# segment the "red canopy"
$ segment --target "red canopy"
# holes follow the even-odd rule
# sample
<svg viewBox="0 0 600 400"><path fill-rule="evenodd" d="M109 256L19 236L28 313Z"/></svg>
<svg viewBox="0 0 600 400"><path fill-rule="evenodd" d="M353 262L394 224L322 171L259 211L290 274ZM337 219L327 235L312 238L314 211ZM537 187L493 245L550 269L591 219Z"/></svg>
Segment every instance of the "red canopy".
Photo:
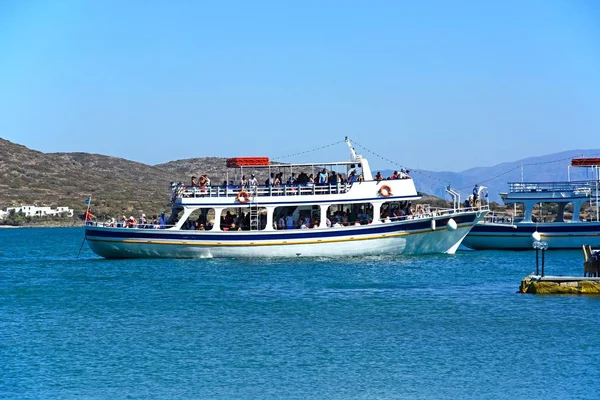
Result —
<svg viewBox="0 0 600 400"><path fill-rule="evenodd" d="M572 163L571 165L575 167L585 167L596 166L600 166L600 158L579 158L577 159L572 159Z"/></svg>
<svg viewBox="0 0 600 400"><path fill-rule="evenodd" d="M270 163L268 157L236 157L227 159L227 167L233 167L254 166L268 166Z"/></svg>

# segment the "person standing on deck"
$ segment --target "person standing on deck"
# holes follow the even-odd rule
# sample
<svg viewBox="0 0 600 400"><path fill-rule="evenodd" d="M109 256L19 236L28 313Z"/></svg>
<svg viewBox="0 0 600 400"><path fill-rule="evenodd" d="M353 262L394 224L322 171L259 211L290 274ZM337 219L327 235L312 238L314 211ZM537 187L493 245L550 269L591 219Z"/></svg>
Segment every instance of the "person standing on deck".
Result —
<svg viewBox="0 0 600 400"><path fill-rule="evenodd" d="M160 227L160 229L165 229L167 224L167 219L164 211L163 210L161 214L158 219L158 220Z"/></svg>
<svg viewBox="0 0 600 400"><path fill-rule="evenodd" d="M86 210L84 214L84 218L85 222L91 221L95 219L96 217L90 212L92 211L91 206L90 208Z"/></svg>
<svg viewBox="0 0 600 400"><path fill-rule="evenodd" d="M475 185L472 192L473 198L473 206L476 206L478 198L479 198L479 186L480 185L476 184Z"/></svg>

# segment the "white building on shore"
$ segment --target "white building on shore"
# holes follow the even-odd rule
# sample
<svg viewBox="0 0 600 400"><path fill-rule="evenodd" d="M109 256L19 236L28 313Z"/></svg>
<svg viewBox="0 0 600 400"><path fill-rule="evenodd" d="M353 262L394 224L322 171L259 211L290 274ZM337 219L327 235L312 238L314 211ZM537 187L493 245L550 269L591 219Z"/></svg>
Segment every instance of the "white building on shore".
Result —
<svg viewBox="0 0 600 400"><path fill-rule="evenodd" d="M73 209L66 207L58 207L55 209L46 206L25 205L17 207L9 207L4 211L0 210L0 219L6 218L12 211L16 214L20 214L27 217L38 217L49 216L64 215L68 217L73 217L74 213Z"/></svg>

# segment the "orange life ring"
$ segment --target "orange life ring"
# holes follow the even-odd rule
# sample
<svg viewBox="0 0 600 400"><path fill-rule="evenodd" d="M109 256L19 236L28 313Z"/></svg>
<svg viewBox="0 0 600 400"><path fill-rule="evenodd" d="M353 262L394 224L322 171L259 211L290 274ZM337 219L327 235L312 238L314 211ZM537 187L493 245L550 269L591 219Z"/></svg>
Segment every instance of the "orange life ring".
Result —
<svg viewBox="0 0 600 400"><path fill-rule="evenodd" d="M246 203L249 199L250 197L249 193L243 190L241 190L237 195L236 200L242 203Z"/></svg>
<svg viewBox="0 0 600 400"><path fill-rule="evenodd" d="M392 193L391 189L389 186L385 185L380 188L379 192L383 197L387 197L391 195Z"/></svg>

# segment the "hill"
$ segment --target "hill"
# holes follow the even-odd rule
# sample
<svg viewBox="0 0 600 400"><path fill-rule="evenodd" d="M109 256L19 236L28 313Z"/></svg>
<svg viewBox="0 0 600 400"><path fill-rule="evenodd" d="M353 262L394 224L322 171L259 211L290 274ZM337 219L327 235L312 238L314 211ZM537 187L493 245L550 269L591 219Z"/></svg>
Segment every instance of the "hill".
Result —
<svg viewBox="0 0 600 400"><path fill-rule="evenodd" d="M41 153L0 138L0 208L4 209L9 206L25 204L47 205L54 207L58 205L70 207L81 213L84 209L84 199L92 195L97 214L110 213L116 215L134 212L143 209L157 211L168 202L168 184L171 173L160 168L113 157L83 153Z"/></svg>
<svg viewBox="0 0 600 400"><path fill-rule="evenodd" d="M95 154L81 153L42 153L0 138L0 209L15 205L32 204L52 206L69 206L79 213L84 211L84 199L91 195L95 215L103 216L138 215L142 212L155 215L167 207L169 199L169 181L188 182L191 175L208 174L214 184L233 179L238 180L237 170L225 168L226 159L213 157L178 160L152 166L119 158ZM500 164L492 167L479 167L460 172L437 172L425 170L410 171L419 191L447 199L444 189L449 183L464 195L468 195L474 183L482 183L490 188L490 199L498 201L498 193L507 190L507 181L520 181L520 165L524 165L525 179L531 181L566 180L569 161L572 157L583 154L600 153L600 150L572 150L559 153ZM571 169L572 179L587 179L582 169ZM423 202L435 203L436 199L428 196ZM260 182L267 176L258 176ZM383 171L385 176L393 171Z"/></svg>

